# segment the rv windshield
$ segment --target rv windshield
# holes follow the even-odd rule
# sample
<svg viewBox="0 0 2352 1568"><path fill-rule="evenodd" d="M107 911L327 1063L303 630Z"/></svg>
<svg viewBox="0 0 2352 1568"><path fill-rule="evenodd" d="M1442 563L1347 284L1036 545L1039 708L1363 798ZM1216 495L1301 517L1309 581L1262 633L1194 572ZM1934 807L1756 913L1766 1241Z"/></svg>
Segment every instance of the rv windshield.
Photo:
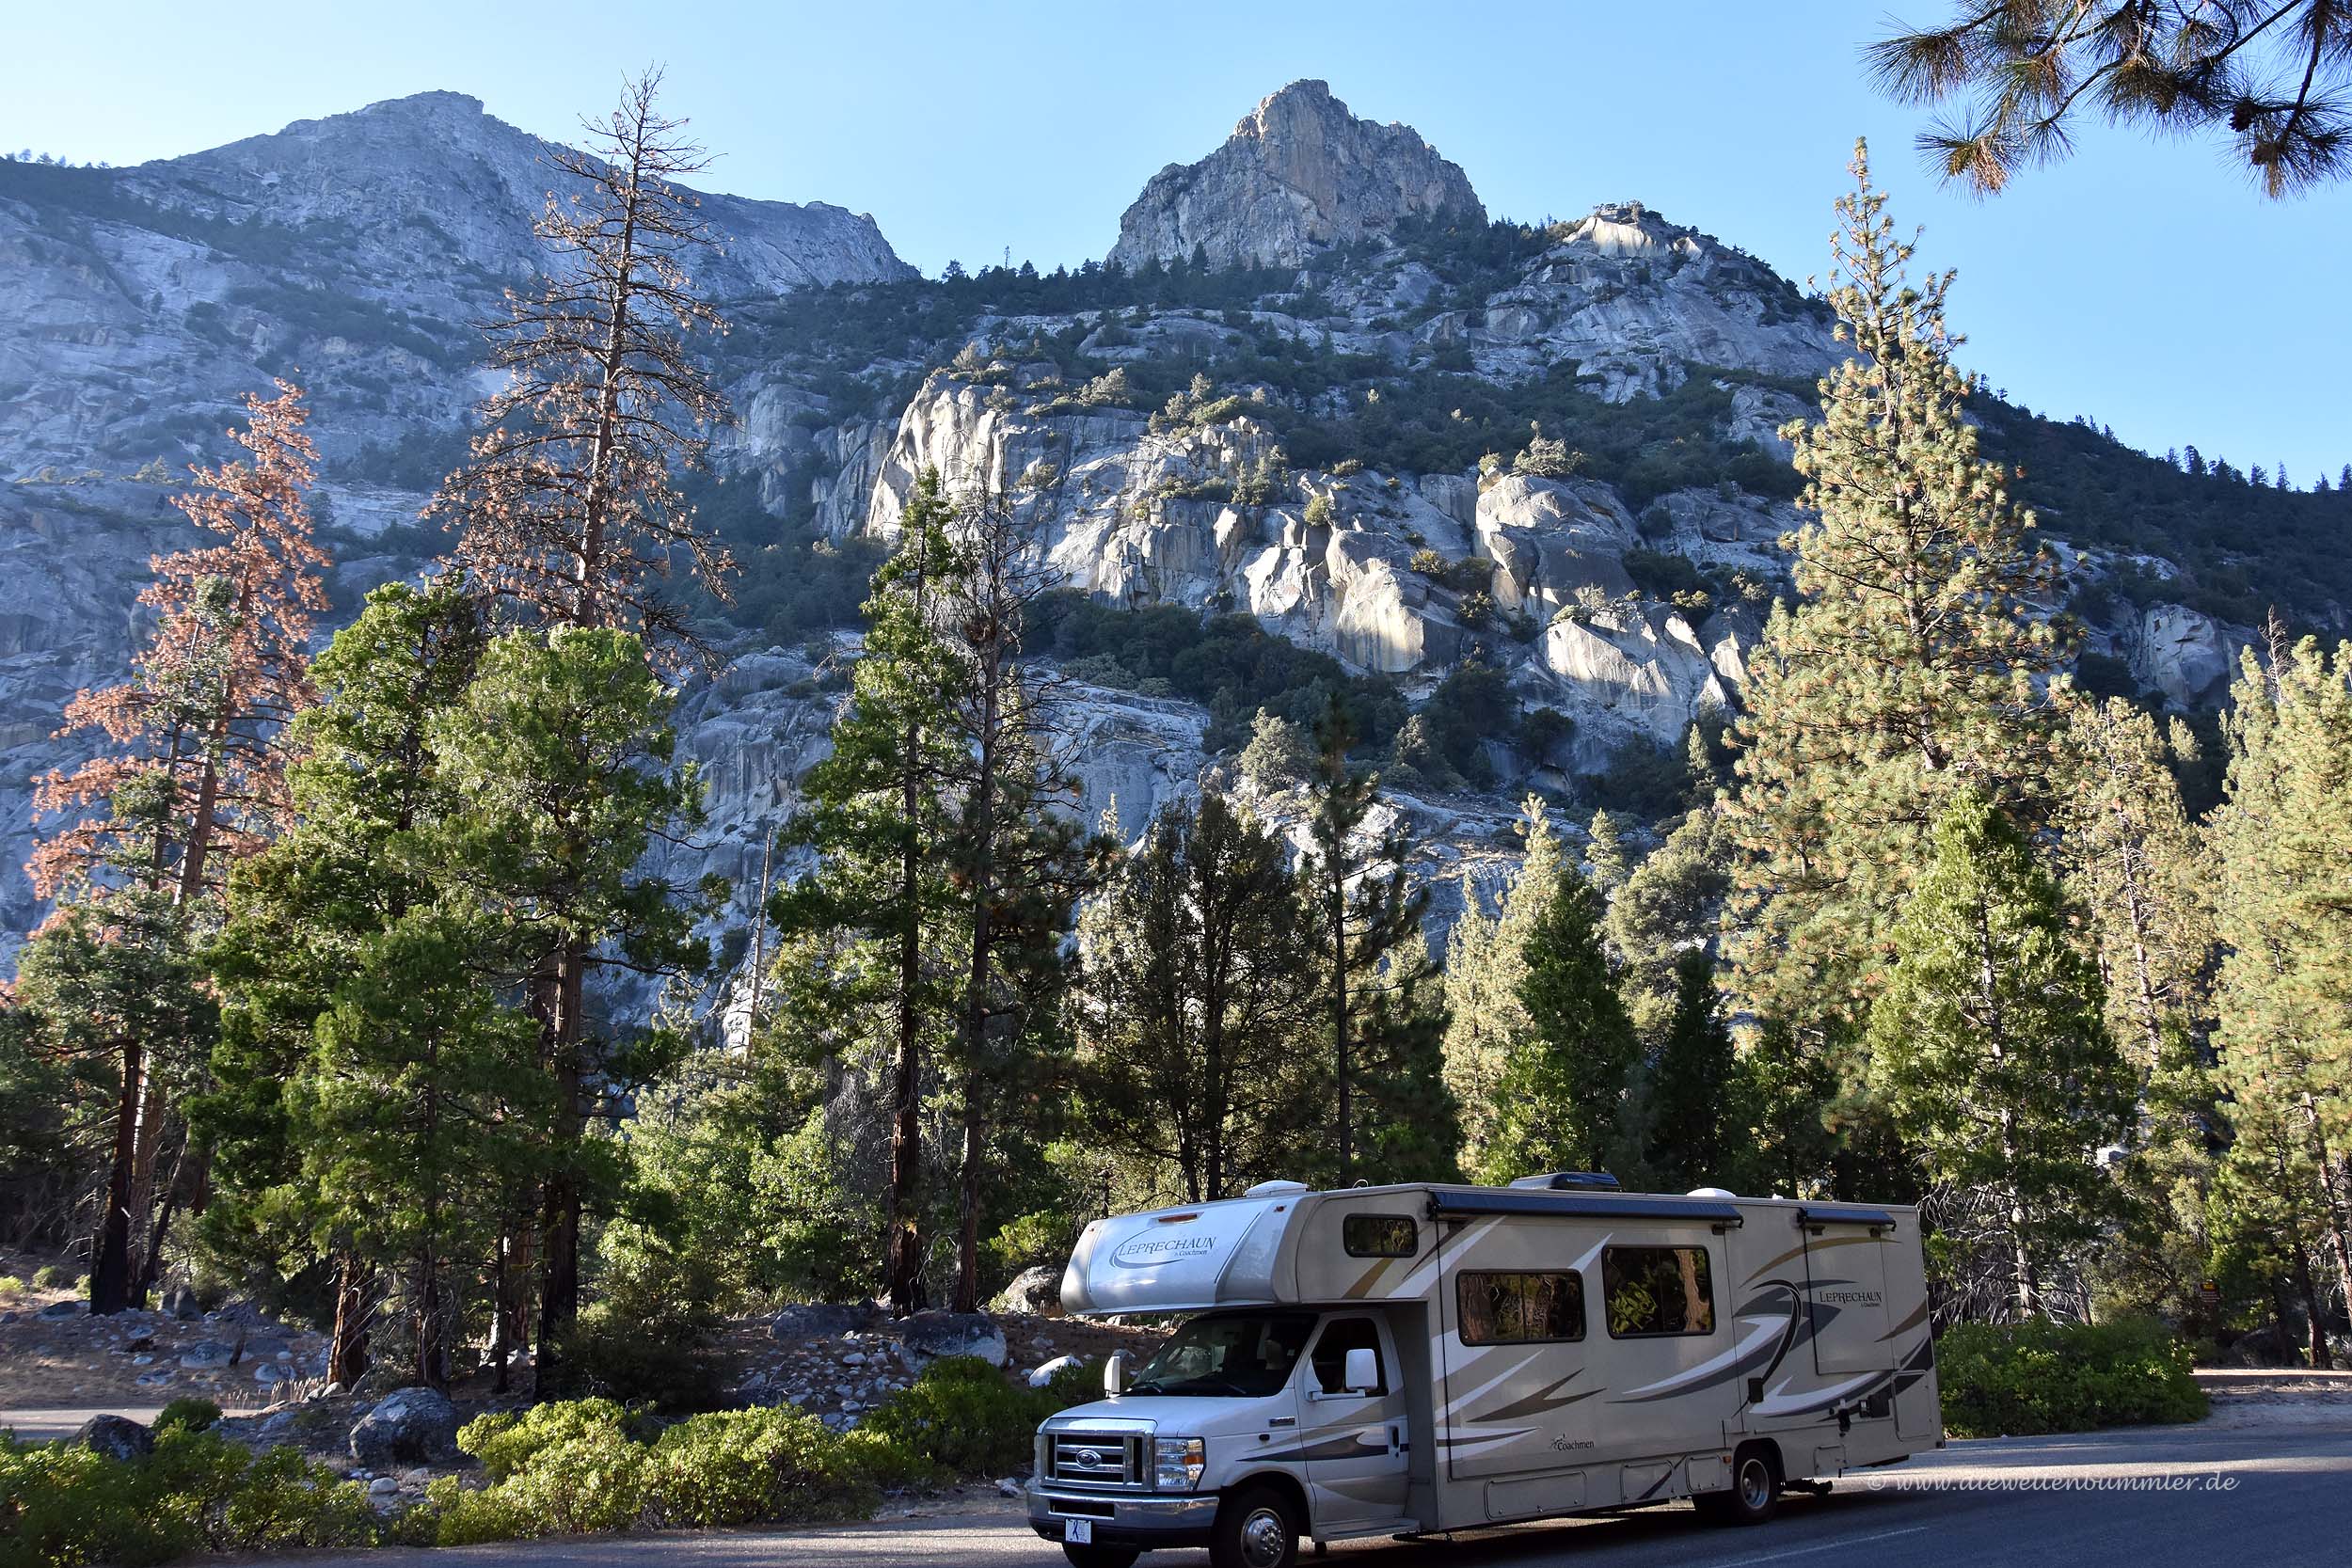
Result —
<svg viewBox="0 0 2352 1568"><path fill-rule="evenodd" d="M1131 1393L1169 1396L1256 1398L1273 1394L1284 1386L1316 1321L1312 1313L1254 1313L1197 1318L1185 1323L1157 1351L1127 1386Z"/></svg>

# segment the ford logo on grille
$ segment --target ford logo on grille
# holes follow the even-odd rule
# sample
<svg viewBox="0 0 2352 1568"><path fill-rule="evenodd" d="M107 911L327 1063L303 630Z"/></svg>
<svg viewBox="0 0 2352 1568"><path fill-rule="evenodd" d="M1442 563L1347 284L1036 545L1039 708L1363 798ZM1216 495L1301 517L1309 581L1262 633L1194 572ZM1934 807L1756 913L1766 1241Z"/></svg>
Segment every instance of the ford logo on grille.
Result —
<svg viewBox="0 0 2352 1568"><path fill-rule="evenodd" d="M1098 1468L1103 1466L1103 1457L1100 1451L1094 1449L1084 1449L1077 1453L1076 1460L1081 1466L1089 1468Z"/></svg>

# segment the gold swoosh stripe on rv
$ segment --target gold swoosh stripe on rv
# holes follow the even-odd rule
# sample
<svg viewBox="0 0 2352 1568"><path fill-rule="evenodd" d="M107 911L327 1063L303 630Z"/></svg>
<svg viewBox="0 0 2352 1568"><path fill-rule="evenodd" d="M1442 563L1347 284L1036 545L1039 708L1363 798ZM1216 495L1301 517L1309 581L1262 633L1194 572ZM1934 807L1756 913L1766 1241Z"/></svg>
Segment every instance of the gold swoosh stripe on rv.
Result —
<svg viewBox="0 0 2352 1568"><path fill-rule="evenodd" d="M1880 1245L1892 1244L1886 1238L1874 1236L1836 1236L1812 1239L1810 1245L1815 1253L1831 1247L1860 1244ZM1804 1255L1808 1243L1802 1243L1797 1246L1787 1250L1756 1267L1749 1275L1749 1283L1782 1264Z"/></svg>

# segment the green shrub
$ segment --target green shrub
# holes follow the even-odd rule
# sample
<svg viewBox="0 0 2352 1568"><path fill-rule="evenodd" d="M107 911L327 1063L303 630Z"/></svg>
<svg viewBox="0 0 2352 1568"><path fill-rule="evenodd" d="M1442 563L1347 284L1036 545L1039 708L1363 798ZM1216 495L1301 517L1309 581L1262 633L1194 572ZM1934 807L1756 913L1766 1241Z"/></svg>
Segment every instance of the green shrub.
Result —
<svg viewBox="0 0 2352 1568"><path fill-rule="evenodd" d="M949 1357L931 1362L910 1387L893 1396L862 1422L859 1430L882 1442L923 1457L942 1467L961 1474L996 1476L1025 1467L1032 1456L1035 1426L1045 1418L1091 1395L1070 1396L1075 1377L1036 1391L1011 1383L999 1371L975 1357Z"/></svg>
<svg viewBox="0 0 2352 1568"><path fill-rule="evenodd" d="M531 1524L532 1534L569 1534L621 1530L640 1522L653 1498L652 1449L628 1437L617 1425L592 1425L543 1447L498 1487Z"/></svg>
<svg viewBox="0 0 2352 1568"><path fill-rule="evenodd" d="M628 1416L622 1406L610 1399L594 1398L536 1405L521 1412L496 1412L474 1418L460 1429L455 1439L460 1450L479 1460L488 1480L500 1482L522 1469L545 1449L562 1442L608 1431L620 1433Z"/></svg>
<svg viewBox="0 0 2352 1568"><path fill-rule="evenodd" d="M2189 1349L2159 1323L2135 1318L2093 1325L2036 1322L2011 1325L1962 1324L1945 1331L1937 1340L1937 1363L1946 1427L1957 1436L2018 1435L2079 1431L2112 1425L2182 1422L2200 1419L2209 1403L2192 1377Z"/></svg>
<svg viewBox="0 0 2352 1568"><path fill-rule="evenodd" d="M0 1560L47 1568L74 1568L102 1562L137 1568L200 1552L371 1545L376 1539L374 1515L362 1490L290 1449L276 1449L257 1458L217 1434L173 1426L159 1431L154 1453L127 1465L74 1446L0 1443Z"/></svg>
<svg viewBox="0 0 2352 1568"><path fill-rule="evenodd" d="M881 1433L863 1425L839 1434L844 1461L861 1477L873 1485L887 1490L931 1485L946 1480L946 1473L926 1455L907 1449Z"/></svg>
<svg viewBox="0 0 2352 1568"><path fill-rule="evenodd" d="M153 1424L156 1433L174 1428L194 1432L203 1432L221 1419L223 1412L218 1404L210 1399L199 1397L181 1397L168 1402L160 1411Z"/></svg>
<svg viewBox="0 0 2352 1568"><path fill-rule="evenodd" d="M875 1485L845 1441L811 1416L782 1408L707 1413L691 1418L664 1433L653 1449L652 1472L665 1523L701 1527L863 1518L876 1504Z"/></svg>
<svg viewBox="0 0 2352 1568"><path fill-rule="evenodd" d="M21 1277L13 1275L0 1275L0 1294L22 1294L27 1288L26 1282Z"/></svg>
<svg viewBox="0 0 2352 1568"><path fill-rule="evenodd" d="M308 1462L298 1449L280 1447L255 1458L221 1506L218 1528L212 1533L215 1545L224 1549L242 1550L373 1544L376 1520L367 1496L358 1485L340 1481L327 1467Z"/></svg>
<svg viewBox="0 0 2352 1568"><path fill-rule="evenodd" d="M418 1513L430 1513L435 1526L431 1544L446 1547L526 1538L535 1530L516 1497L502 1488L469 1489L455 1476L436 1479L427 1484L425 1504Z"/></svg>
<svg viewBox="0 0 2352 1568"><path fill-rule="evenodd" d="M43 1265L37 1269L32 1277L33 1287L40 1289L71 1289L79 1285L81 1278L79 1272L67 1266L53 1263Z"/></svg>

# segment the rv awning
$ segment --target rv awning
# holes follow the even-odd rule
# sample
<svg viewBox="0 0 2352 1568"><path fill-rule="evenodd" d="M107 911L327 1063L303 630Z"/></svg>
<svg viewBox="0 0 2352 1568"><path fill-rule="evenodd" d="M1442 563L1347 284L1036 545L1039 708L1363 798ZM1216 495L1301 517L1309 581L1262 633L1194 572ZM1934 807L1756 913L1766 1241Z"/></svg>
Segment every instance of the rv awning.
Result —
<svg viewBox="0 0 2352 1568"><path fill-rule="evenodd" d="M1679 1219L1735 1225L1741 1223L1741 1213L1732 1203L1709 1199L1666 1198L1599 1192L1516 1189L1484 1189L1470 1192L1438 1189L1430 1193L1431 1216L1531 1215L1557 1217Z"/></svg>
<svg viewBox="0 0 2352 1568"><path fill-rule="evenodd" d="M1883 1210L1847 1207L1819 1207L1807 1206L1797 1211L1796 1223L1801 1226L1852 1225L1893 1228L1897 1223L1895 1216Z"/></svg>

